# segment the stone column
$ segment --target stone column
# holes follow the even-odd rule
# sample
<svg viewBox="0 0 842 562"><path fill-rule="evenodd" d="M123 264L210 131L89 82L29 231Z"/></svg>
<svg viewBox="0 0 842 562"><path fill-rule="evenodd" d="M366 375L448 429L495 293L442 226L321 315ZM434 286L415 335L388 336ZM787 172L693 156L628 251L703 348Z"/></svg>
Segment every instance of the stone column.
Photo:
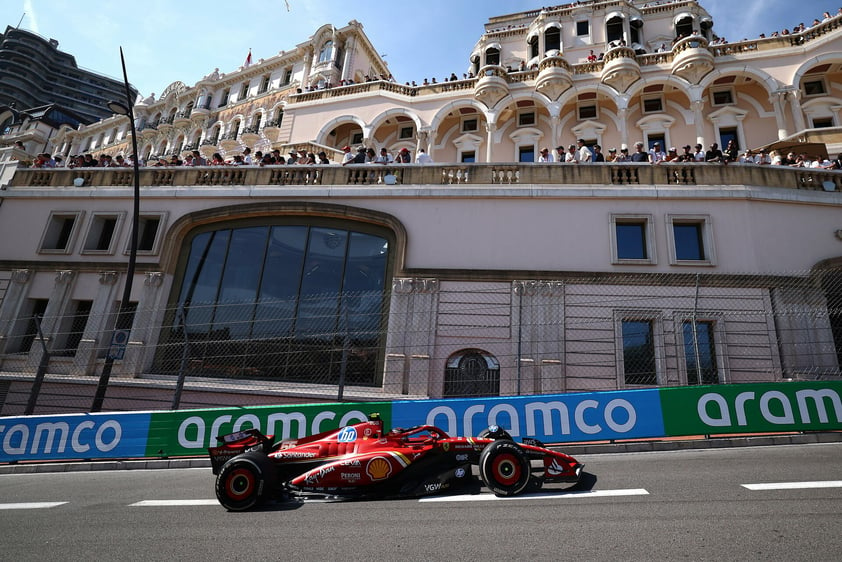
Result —
<svg viewBox="0 0 842 562"><path fill-rule="evenodd" d="M117 282L120 276L116 271L105 271L100 273L99 281L100 287L93 301L87 324L74 357L74 371L86 375L91 375L95 373L97 364L97 357L101 349L108 347L110 343L109 338L116 318L115 307Z"/></svg>
<svg viewBox="0 0 842 562"><path fill-rule="evenodd" d="M493 160L492 152L494 144L494 134L496 131L496 122L490 121L486 123L487 138L486 139L487 146L486 149L485 162L492 162Z"/></svg>
<svg viewBox="0 0 842 562"><path fill-rule="evenodd" d="M75 272L70 270L61 270L56 273L55 282L41 324L42 332L47 342L48 349L52 350L50 343L56 336L57 329L69 303L68 299L75 277ZM28 360L33 365L39 365L43 354L42 345L35 339L29 353Z"/></svg>
<svg viewBox="0 0 842 562"><path fill-rule="evenodd" d="M4 354L8 352L7 347L10 341L16 334L13 333L16 322L19 316L29 290L31 286L30 281L32 277L31 269L18 269L12 271L10 281L0 306L0 355Z"/></svg>
<svg viewBox="0 0 842 562"><path fill-rule="evenodd" d="M618 147L618 150L624 145L629 148L630 144L628 134L628 124L627 124L629 96L624 94L615 98L618 109L618 115L620 139L621 147Z"/></svg>
<svg viewBox="0 0 842 562"><path fill-rule="evenodd" d="M778 90L772 93L769 97L769 101L772 105L776 120L778 131L778 138L781 139L785 138L790 135L786 122L786 118L783 109L783 104L786 97L786 92Z"/></svg>
<svg viewBox="0 0 842 562"><path fill-rule="evenodd" d="M564 283L556 281L516 281L512 283L513 300L512 321L512 350L517 370L511 388L505 389L501 388L501 393L522 394L532 394L562 392L565 387L563 358L564 354Z"/></svg>
<svg viewBox="0 0 842 562"><path fill-rule="evenodd" d="M142 291L138 301L128 345L122 365L122 375L134 377L140 375L151 365L160 333L164 310L159 306L164 278L163 272L147 272L145 276Z"/></svg>
<svg viewBox="0 0 842 562"><path fill-rule="evenodd" d="M439 283L437 279L413 278L393 279L393 287L386 350L387 361L383 379L384 392L394 394L405 394L426 396L441 393L431 392L430 388L441 388L441 383L437 387L434 382L443 380L443 373L436 375L430 371L435 332L435 316L437 307Z"/></svg>
<svg viewBox="0 0 842 562"><path fill-rule="evenodd" d="M801 92L798 88L794 88L788 91L788 97L793 118L794 125L796 132L803 131L806 127L804 115L800 102Z"/></svg>

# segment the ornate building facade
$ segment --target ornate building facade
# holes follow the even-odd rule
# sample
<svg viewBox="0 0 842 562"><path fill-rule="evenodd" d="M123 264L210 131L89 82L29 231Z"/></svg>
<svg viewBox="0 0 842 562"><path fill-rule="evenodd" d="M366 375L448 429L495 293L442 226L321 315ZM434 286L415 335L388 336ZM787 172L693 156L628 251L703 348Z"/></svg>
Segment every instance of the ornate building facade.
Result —
<svg viewBox="0 0 842 562"><path fill-rule="evenodd" d="M465 76L426 85L396 84L357 21L340 28L324 25L303 45L227 74L213 73L191 86L177 82L134 106L141 171L140 239L132 334L111 391L124 400L147 399L186 374L194 386L193 401L211 391L210 403L234 402L260 380L274 383L264 394L272 401L334 396L336 385L361 398L518 394L838 376L842 345L842 222L842 171L745 164L536 164L538 152L577 141L609 148L737 143L742 149L798 143L833 155L842 148L842 15L790 36L723 44L716 40L710 15L695 0L654 3L613 0L556 7L492 18L467 59ZM0 307L0 365L13 389L25 387L42 354L31 319L37 316L53 351L49 369L80 384L91 382L106 355L128 247L133 173L128 168L20 169L8 148L0 221L5 289ZM246 152L325 152L335 164L346 146L428 153L436 164L419 165L154 167L154 163L197 150L206 158L218 153L227 160ZM61 128L52 138L56 153L130 155L126 117L116 116L91 125Z"/></svg>

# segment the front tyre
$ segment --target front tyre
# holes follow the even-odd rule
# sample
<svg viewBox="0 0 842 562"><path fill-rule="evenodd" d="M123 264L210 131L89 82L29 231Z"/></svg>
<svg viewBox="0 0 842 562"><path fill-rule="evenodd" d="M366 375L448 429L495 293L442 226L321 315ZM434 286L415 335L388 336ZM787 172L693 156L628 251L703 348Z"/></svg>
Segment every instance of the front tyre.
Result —
<svg viewBox="0 0 842 562"><path fill-rule="evenodd" d="M221 505L231 511L242 511L250 509L262 503L270 494L275 485L275 468L270 459L263 452L251 451L232 458L222 467L216 481L215 489L217 498Z"/></svg>
<svg viewBox="0 0 842 562"><path fill-rule="evenodd" d="M505 497L517 495L526 489L530 481L531 475L531 466L529 460L518 445L514 441L500 440L490 444L483 450L479 460L479 472L484 484L497 496Z"/></svg>

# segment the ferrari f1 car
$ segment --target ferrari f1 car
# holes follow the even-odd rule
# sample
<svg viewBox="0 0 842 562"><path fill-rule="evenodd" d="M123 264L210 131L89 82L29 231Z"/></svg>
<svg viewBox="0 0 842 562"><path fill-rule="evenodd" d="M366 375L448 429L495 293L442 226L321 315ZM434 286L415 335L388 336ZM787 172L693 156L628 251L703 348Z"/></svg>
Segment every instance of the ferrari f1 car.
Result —
<svg viewBox="0 0 842 562"><path fill-rule="evenodd" d="M504 429L492 425L477 437L451 437L439 428L429 425L385 431L380 417L373 413L367 421L299 439L285 440L275 443L272 438L252 429L218 437L221 445L209 448L213 473L217 476L215 490L218 501L230 511L244 511L269 500L279 500L316 494L352 498L412 497L471 489L478 491L479 483L473 473L473 466L477 466L481 482L498 496L511 496L541 488L544 483L578 483L584 466L571 456L551 450L535 439L526 438L517 444Z"/></svg>

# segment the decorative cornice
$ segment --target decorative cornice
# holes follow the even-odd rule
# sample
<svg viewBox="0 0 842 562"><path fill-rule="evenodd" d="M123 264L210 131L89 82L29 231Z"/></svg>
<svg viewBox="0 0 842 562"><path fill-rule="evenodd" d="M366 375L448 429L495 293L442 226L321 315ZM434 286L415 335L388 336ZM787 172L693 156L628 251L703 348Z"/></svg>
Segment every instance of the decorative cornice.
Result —
<svg viewBox="0 0 842 562"><path fill-rule="evenodd" d="M104 285L114 285L119 277L118 273L115 271L102 271L100 273L99 282Z"/></svg>
<svg viewBox="0 0 842 562"><path fill-rule="evenodd" d="M439 288L439 280L434 278L397 278L393 280L393 292L397 294L429 294L438 292Z"/></svg>

